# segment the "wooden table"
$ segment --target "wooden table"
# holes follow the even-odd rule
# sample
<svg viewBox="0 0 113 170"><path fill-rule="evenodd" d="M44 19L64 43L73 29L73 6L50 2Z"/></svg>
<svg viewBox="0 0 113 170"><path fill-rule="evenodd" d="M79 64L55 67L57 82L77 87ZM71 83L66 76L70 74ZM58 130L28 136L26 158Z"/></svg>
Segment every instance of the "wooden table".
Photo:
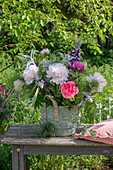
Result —
<svg viewBox="0 0 113 170"><path fill-rule="evenodd" d="M1 139L0 143L5 144L12 144L12 170L24 170L26 169L26 165L27 155L31 154L50 155L113 155L113 145L109 145L101 143L89 141L81 139L76 138L75 136L65 137L55 137L45 138L41 138L38 136L39 132L39 125L37 124L14 124L10 125L9 125L4 137ZM78 134L81 130L82 132L83 125L78 125L77 128L77 132ZM87 125L88 128L92 125Z"/></svg>

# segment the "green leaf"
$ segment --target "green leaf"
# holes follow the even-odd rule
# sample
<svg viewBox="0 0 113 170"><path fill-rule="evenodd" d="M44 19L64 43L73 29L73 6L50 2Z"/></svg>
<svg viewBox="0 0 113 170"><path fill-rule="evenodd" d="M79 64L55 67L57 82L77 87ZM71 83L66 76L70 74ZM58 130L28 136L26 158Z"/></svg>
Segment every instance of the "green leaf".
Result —
<svg viewBox="0 0 113 170"><path fill-rule="evenodd" d="M15 33L16 37L20 35L21 33L19 29L17 28L15 31Z"/></svg>
<svg viewBox="0 0 113 170"><path fill-rule="evenodd" d="M16 124L16 122L12 120L11 122L10 120L10 124Z"/></svg>
<svg viewBox="0 0 113 170"><path fill-rule="evenodd" d="M37 88L34 96L33 95L32 103L34 106L35 104L39 90L39 88Z"/></svg>
<svg viewBox="0 0 113 170"><path fill-rule="evenodd" d="M12 23L10 23L10 29L12 29Z"/></svg>
<svg viewBox="0 0 113 170"><path fill-rule="evenodd" d="M18 48L14 48L14 52L15 54L18 50Z"/></svg>
<svg viewBox="0 0 113 170"><path fill-rule="evenodd" d="M26 14L22 16L22 20L24 20L26 18Z"/></svg>
<svg viewBox="0 0 113 170"><path fill-rule="evenodd" d="M31 19L29 16L28 17L27 15L27 19L30 23Z"/></svg>
<svg viewBox="0 0 113 170"><path fill-rule="evenodd" d="M16 28L15 32L16 38L18 35L17 29Z"/></svg>
<svg viewBox="0 0 113 170"><path fill-rule="evenodd" d="M59 0L57 0L60 5L61 3L61 1Z"/></svg>
<svg viewBox="0 0 113 170"><path fill-rule="evenodd" d="M51 41L50 45L53 47L54 47L54 45Z"/></svg>
<svg viewBox="0 0 113 170"><path fill-rule="evenodd" d="M10 29L12 29L13 21L11 17L10 20Z"/></svg>
<svg viewBox="0 0 113 170"><path fill-rule="evenodd" d="M60 9L56 9L56 11L61 12L61 10Z"/></svg>
<svg viewBox="0 0 113 170"><path fill-rule="evenodd" d="M45 20L40 20L40 22L41 26L45 26L47 23L47 21Z"/></svg>

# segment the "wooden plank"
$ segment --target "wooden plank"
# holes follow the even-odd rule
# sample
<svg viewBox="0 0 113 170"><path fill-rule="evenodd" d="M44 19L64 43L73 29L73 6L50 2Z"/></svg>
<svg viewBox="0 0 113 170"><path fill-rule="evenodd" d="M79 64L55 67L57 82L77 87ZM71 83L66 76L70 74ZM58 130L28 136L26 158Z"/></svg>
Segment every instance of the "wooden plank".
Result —
<svg viewBox="0 0 113 170"><path fill-rule="evenodd" d="M35 137L39 136L39 131L40 125L38 124L13 124L9 125L7 130L5 134L5 137ZM77 129L76 132L78 133L82 131L84 125L77 125ZM93 126L90 124L86 124L87 127Z"/></svg>
<svg viewBox="0 0 113 170"><path fill-rule="evenodd" d="M24 146L16 145L12 145L12 170L24 170L25 169L24 166L25 168L24 159Z"/></svg>
<svg viewBox="0 0 113 170"><path fill-rule="evenodd" d="M0 141L4 144L9 144L24 145L54 145L65 146L63 145L68 146L107 146L105 145L109 146L106 144L105 144L97 142L90 141L82 139L79 139L74 136L72 137L58 137L42 138L17 138L18 137L14 138L15 137L11 138L4 138Z"/></svg>
<svg viewBox="0 0 113 170"><path fill-rule="evenodd" d="M13 145L12 148L12 170L19 170L19 166L18 155L17 148L19 148L15 145Z"/></svg>
<svg viewBox="0 0 113 170"><path fill-rule="evenodd" d="M33 137L34 137L38 136L39 132L39 126L40 128L39 124L12 124L10 125L9 125L5 134L5 137L30 137L28 136Z"/></svg>
<svg viewBox="0 0 113 170"><path fill-rule="evenodd" d="M113 155L113 147L111 146L107 147L109 146L102 146L104 147L96 146L44 146L46 145L42 146L35 146L37 145L33 146L34 145L28 146L26 145L24 149L24 154L32 154L49 155Z"/></svg>
<svg viewBox="0 0 113 170"><path fill-rule="evenodd" d="M20 149L20 152L18 152L19 156L19 167L20 169L18 170L24 170L24 146L22 145L23 146L18 146L18 149Z"/></svg>
<svg viewBox="0 0 113 170"><path fill-rule="evenodd" d="M38 137L39 125L37 124L13 124L8 127L8 128L4 138L1 141L1 143L6 144L26 145L59 145L64 146L62 145L69 146L95 146L93 145L100 146L105 146L107 145L102 143L96 142L94 142L85 140L77 139L74 135L69 137L58 137L42 138ZM82 129L84 125L78 125L77 128L77 132L80 132ZM88 127L92 126L88 124L87 127Z"/></svg>

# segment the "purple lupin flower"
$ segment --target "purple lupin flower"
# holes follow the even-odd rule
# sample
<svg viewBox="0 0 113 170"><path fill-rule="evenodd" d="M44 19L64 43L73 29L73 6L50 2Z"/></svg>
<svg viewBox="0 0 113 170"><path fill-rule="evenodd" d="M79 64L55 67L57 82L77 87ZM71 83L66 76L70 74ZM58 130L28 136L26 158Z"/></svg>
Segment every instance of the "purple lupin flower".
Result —
<svg viewBox="0 0 113 170"><path fill-rule="evenodd" d="M81 57L80 58L80 53L81 49L80 51L80 45L78 45L77 42L74 46L73 48L72 46L72 50L70 55L73 57L73 61L70 62L76 61L80 61Z"/></svg>
<svg viewBox="0 0 113 170"><path fill-rule="evenodd" d="M2 102L0 106L0 107L4 108L4 103Z"/></svg>
<svg viewBox="0 0 113 170"><path fill-rule="evenodd" d="M5 89L4 85L1 83L0 82L0 86L4 87L4 89Z"/></svg>
<svg viewBox="0 0 113 170"><path fill-rule="evenodd" d="M10 93L12 93L12 90L10 90Z"/></svg>
<svg viewBox="0 0 113 170"><path fill-rule="evenodd" d="M11 115L8 117L11 119L14 117Z"/></svg>
<svg viewBox="0 0 113 170"><path fill-rule="evenodd" d="M5 119L7 119L6 115L4 118Z"/></svg>
<svg viewBox="0 0 113 170"><path fill-rule="evenodd" d="M6 93L8 93L10 91L6 89Z"/></svg>
<svg viewBox="0 0 113 170"><path fill-rule="evenodd" d="M14 105L11 105L11 108L14 108Z"/></svg>
<svg viewBox="0 0 113 170"><path fill-rule="evenodd" d="M15 91L15 89L11 90L10 89L10 93L14 93Z"/></svg>
<svg viewBox="0 0 113 170"><path fill-rule="evenodd" d="M18 93L16 94L17 100L17 101L21 101L19 99L19 94Z"/></svg>
<svg viewBox="0 0 113 170"><path fill-rule="evenodd" d="M39 90L42 90L46 87L48 87L47 81L45 79L41 79L37 81L37 87L39 87Z"/></svg>
<svg viewBox="0 0 113 170"><path fill-rule="evenodd" d="M8 92L10 91L6 89L5 94L5 98L9 97L8 96Z"/></svg>

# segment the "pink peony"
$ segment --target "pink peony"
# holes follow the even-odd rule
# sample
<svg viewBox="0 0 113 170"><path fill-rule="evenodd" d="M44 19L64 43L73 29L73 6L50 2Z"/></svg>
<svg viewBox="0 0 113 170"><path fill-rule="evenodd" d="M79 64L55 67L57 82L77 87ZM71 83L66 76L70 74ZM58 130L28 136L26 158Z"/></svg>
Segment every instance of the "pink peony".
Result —
<svg viewBox="0 0 113 170"><path fill-rule="evenodd" d="M85 66L81 63L77 61L75 61L71 63L72 64L68 66L75 68L74 69L81 71L85 69L84 68Z"/></svg>
<svg viewBox="0 0 113 170"><path fill-rule="evenodd" d="M78 87L76 87L74 82L73 81L69 81L66 83L61 85L61 94L62 94L64 98L73 98L79 91Z"/></svg>
<svg viewBox="0 0 113 170"><path fill-rule="evenodd" d="M48 49L43 49L40 53L44 56L46 55L44 54L49 54L50 52L50 50Z"/></svg>

